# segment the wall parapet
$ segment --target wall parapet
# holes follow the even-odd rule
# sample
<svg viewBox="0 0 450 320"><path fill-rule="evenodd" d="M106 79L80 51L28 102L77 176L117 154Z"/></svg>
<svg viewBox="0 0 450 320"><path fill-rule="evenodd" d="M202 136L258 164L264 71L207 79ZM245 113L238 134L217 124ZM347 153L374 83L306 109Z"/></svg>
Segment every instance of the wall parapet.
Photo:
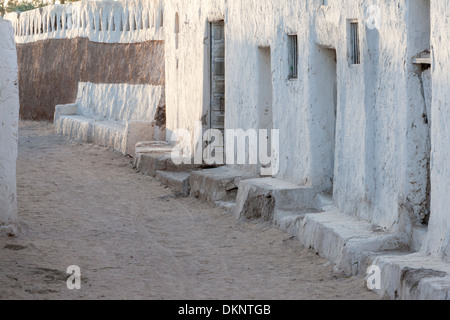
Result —
<svg viewBox="0 0 450 320"><path fill-rule="evenodd" d="M162 0L149 0L141 1L135 0L115 1L111 0L95 1L83 1L62 5L52 5L20 13L8 13L4 18L11 21L13 25L15 38L17 43L27 43L50 39L63 39L81 37L85 37L94 42L111 43L131 43L155 40L163 40L164 36L163 25L163 5Z"/></svg>

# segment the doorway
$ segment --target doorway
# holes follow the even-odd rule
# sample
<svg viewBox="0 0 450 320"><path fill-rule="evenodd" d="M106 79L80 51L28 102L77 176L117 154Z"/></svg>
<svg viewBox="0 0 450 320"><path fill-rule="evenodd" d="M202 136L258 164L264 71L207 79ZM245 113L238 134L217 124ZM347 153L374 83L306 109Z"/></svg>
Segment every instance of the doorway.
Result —
<svg viewBox="0 0 450 320"><path fill-rule="evenodd" d="M267 47L258 47L258 89L257 106L258 126L260 130L263 129L267 130L267 135L264 137L266 141L260 141L260 147L264 142L267 147L266 151L270 152L272 148L271 137L271 131L273 128L273 111L272 106L273 92L272 79L271 56L271 49L268 45ZM271 164L263 164L259 163L258 168L259 173L262 167L269 168ZM258 138L263 139L263 136Z"/></svg>
<svg viewBox="0 0 450 320"><path fill-rule="evenodd" d="M313 115L312 140L317 148L314 152L313 163L315 170L314 174L315 178L315 183L321 190L319 191L329 194L333 193L335 159L336 131L337 103L337 58L335 49L321 47L317 47L317 51L314 58L316 67L313 73L312 93L313 101L311 106Z"/></svg>
<svg viewBox="0 0 450 320"><path fill-rule="evenodd" d="M210 108L209 117L210 129L217 129L223 131L225 128L225 38L224 21L211 22L210 25Z"/></svg>

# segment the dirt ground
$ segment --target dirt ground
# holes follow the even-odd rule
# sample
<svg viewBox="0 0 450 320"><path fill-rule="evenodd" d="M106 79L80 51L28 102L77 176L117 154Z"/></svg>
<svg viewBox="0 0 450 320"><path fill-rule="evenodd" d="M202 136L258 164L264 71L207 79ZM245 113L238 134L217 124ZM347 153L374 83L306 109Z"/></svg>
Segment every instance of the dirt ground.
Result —
<svg viewBox="0 0 450 320"><path fill-rule="evenodd" d="M18 169L18 199L21 232L17 238L0 238L0 299L284 299L379 299L366 288L363 277L343 278L334 275L332 266L294 239L276 229L266 225L238 221L228 213L192 198L178 198L153 178L136 173L127 158L106 148L69 141L54 134L52 125L44 122L20 122L20 133ZM68 290L66 286L67 267L71 265L77 265L81 268L82 290Z"/></svg>

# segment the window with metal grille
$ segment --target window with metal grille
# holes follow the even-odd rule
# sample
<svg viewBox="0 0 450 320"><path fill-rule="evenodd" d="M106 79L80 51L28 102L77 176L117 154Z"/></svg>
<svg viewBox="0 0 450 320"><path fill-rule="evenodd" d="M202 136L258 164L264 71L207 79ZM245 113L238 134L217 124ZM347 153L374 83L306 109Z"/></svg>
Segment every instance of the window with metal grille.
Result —
<svg viewBox="0 0 450 320"><path fill-rule="evenodd" d="M350 47L349 50L350 60L351 64L360 64L360 56L359 35L359 23L354 21L349 23L349 27L350 39L349 43Z"/></svg>
<svg viewBox="0 0 450 320"><path fill-rule="evenodd" d="M297 35L288 35L289 58L289 79L297 79L298 77L298 39Z"/></svg>

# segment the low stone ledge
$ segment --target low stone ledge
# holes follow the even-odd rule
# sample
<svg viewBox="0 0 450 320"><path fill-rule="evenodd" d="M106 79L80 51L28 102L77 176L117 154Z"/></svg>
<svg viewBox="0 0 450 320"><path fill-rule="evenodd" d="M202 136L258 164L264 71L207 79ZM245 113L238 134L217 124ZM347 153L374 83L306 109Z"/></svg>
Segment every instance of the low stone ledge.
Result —
<svg viewBox="0 0 450 320"><path fill-rule="evenodd" d="M391 233L378 228L370 223L348 215L337 210L335 211L318 213L316 214L307 214L298 222L297 236L301 243L307 247L311 248L330 261L347 276L352 276L366 272L367 260L368 255L388 251L403 251L408 250L407 240L404 234L400 233Z"/></svg>
<svg viewBox="0 0 450 320"><path fill-rule="evenodd" d="M272 178L258 178L240 181L239 190L236 200L236 218L255 219L261 219L265 221L272 221L276 210L297 211L310 208L314 208L314 193L312 188L303 186L299 186L286 181Z"/></svg>
<svg viewBox="0 0 450 320"><path fill-rule="evenodd" d="M176 172L160 171L156 171L156 178L164 185L170 188L175 192L183 196L188 196L190 188L189 182L190 172Z"/></svg>
<svg viewBox="0 0 450 320"><path fill-rule="evenodd" d="M226 167L220 167L218 168L206 169L194 172L190 175L191 195L213 204L218 201L229 200L236 196L240 180L254 178L256 174L244 172Z"/></svg>
<svg viewBox="0 0 450 320"><path fill-rule="evenodd" d="M439 258L420 253L413 253L404 255L390 255L372 256L370 264L378 266L381 270L381 288L375 291L382 297L386 299L415 300L450 300L450 266Z"/></svg>

